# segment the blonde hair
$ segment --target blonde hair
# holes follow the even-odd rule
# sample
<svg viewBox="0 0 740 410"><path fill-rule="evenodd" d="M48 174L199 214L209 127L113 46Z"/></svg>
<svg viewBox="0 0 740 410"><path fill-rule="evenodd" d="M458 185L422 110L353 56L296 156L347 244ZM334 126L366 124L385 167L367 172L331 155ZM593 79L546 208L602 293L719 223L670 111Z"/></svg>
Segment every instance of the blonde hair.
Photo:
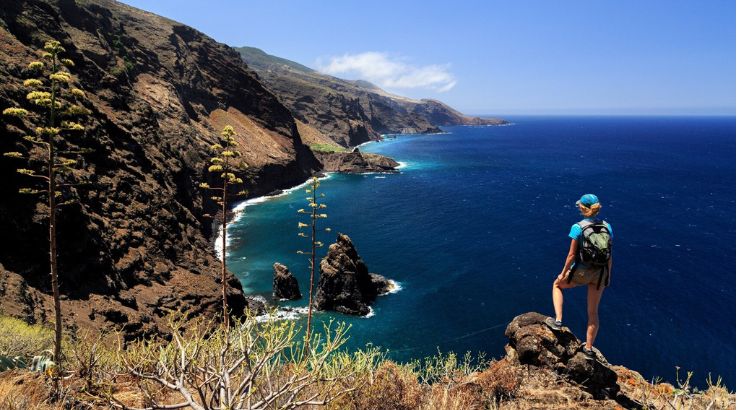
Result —
<svg viewBox="0 0 740 410"><path fill-rule="evenodd" d="M589 218L595 216L599 213L601 208L601 204L600 203L596 203L592 204L589 208L579 203L578 205L580 211L584 217Z"/></svg>

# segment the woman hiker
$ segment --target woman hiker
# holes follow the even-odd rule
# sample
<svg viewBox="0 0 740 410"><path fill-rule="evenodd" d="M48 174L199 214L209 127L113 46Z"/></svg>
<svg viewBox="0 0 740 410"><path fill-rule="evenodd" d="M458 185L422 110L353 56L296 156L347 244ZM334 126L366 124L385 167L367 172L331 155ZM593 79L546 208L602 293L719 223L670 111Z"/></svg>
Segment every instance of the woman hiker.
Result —
<svg viewBox="0 0 740 410"><path fill-rule="evenodd" d="M571 288L582 285L588 285L587 305L588 309L588 321L585 344L582 349L589 359L596 357L592 347L599 328L598 307L604 288L608 286L612 263L611 246L613 235L611 226L607 222L595 219L602 207L596 195L590 194L584 194L576 204L584 219L571 227L569 236L571 240L570 247L563 269L553 283L552 294L555 313L555 318L548 318L546 322L553 330L559 331L562 327L563 289Z"/></svg>

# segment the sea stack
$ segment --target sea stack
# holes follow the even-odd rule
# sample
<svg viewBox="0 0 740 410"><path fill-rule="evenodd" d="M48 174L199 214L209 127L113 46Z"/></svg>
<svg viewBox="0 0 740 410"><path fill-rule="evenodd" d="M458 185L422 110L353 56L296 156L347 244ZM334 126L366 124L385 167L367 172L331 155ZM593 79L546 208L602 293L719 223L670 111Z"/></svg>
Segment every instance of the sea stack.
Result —
<svg viewBox="0 0 740 410"><path fill-rule="evenodd" d="M367 266L359 256L349 236L339 233L336 242L330 245L326 256L320 262L320 277L315 297L315 307L320 310L333 310L341 313L364 316L371 312L369 304L379 295L388 292L392 287L391 282L379 274L369 273Z"/></svg>
<svg viewBox="0 0 740 410"><path fill-rule="evenodd" d="M273 266L274 271L273 286L273 299L292 300L296 300L302 297L299 289L297 280L285 265L275 262Z"/></svg>

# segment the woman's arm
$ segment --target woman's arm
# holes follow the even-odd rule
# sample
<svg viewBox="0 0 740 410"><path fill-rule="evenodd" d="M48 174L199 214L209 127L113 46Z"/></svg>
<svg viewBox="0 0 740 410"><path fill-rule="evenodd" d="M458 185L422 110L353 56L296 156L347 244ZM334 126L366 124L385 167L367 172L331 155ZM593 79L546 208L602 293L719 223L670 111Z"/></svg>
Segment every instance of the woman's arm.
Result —
<svg viewBox="0 0 740 410"><path fill-rule="evenodd" d="M558 278L563 279L568 271L570 267L575 261L576 255L578 248L578 241L572 239L567 257L566 258L564 266Z"/></svg>

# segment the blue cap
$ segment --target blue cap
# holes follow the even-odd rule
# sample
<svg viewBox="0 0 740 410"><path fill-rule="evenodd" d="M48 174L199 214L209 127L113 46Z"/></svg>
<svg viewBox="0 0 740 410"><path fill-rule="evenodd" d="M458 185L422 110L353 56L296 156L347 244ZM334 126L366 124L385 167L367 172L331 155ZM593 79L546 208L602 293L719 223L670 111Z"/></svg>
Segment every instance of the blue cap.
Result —
<svg viewBox="0 0 740 410"><path fill-rule="evenodd" d="M599 200L597 196L593 194L584 194L576 203L576 205L582 205L586 207L590 207L594 204L599 203Z"/></svg>

